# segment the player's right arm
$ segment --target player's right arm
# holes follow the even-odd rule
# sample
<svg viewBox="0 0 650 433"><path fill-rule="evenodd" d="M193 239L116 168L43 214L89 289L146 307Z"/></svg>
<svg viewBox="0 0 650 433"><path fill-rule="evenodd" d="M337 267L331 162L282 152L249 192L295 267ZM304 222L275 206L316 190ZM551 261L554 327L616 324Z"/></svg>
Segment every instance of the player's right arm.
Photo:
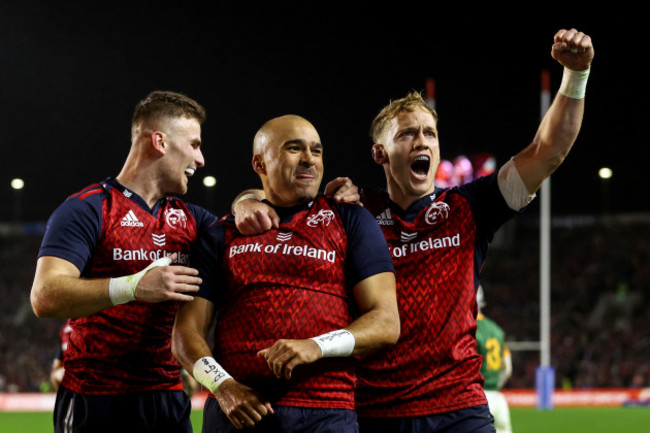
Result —
<svg viewBox="0 0 650 433"><path fill-rule="evenodd" d="M176 358L187 370L192 373L195 379L209 390L216 398L222 410L237 429L252 427L266 415L273 412L271 404L251 388L233 379L214 359L206 339L211 321L214 314L214 305L211 301L197 296L194 300L181 306L177 314L172 334L172 352Z"/></svg>
<svg viewBox="0 0 650 433"><path fill-rule="evenodd" d="M272 228L278 228L280 223L279 217L273 208L267 204L262 202L265 198L264 190L260 189L247 189L236 196L231 207L231 211L234 215L237 228L243 235L252 235L264 233ZM347 177L337 177L328 183L325 188L325 194L333 196L335 200L340 202L357 203L361 202L358 187Z"/></svg>
<svg viewBox="0 0 650 433"><path fill-rule="evenodd" d="M74 318L88 316L117 304L127 302L127 298L116 296L115 291L111 292L111 286L122 285L126 291L131 291L133 299L148 302L158 302L170 300L181 301L193 300L192 296L184 293L198 291L201 280L196 269L183 266L171 266L162 264L137 274L115 278L91 279L81 277L79 269L72 262L53 256L43 256L38 259L30 299L35 314L39 317ZM175 258L175 253L167 259L171 263Z"/></svg>
<svg viewBox="0 0 650 433"><path fill-rule="evenodd" d="M208 389L216 398L222 410L237 429L253 425L273 410L269 402L249 387L233 379L215 360L207 342L207 338L210 326L215 316L215 304L222 294L216 291L221 289L220 263L224 248L223 227L220 223L210 225L201 231L192 249L192 261L203 280L199 291L193 301L182 304L177 313L172 333L172 353L185 369L192 374L195 380Z"/></svg>
<svg viewBox="0 0 650 433"><path fill-rule="evenodd" d="M262 202L265 198L265 192L261 189L248 189L239 194L235 199L231 207L231 211L235 217L235 223L239 231L245 235L252 235L264 233L272 228L278 228L280 223L280 218L273 208L267 204Z"/></svg>
<svg viewBox="0 0 650 433"><path fill-rule="evenodd" d="M63 202L50 217L40 250L30 297L33 310L38 317L73 318L81 317L96 313L119 303L124 303L135 299L147 302L158 302L168 300L187 301L193 298L182 293L198 291L198 271L184 266L164 266L175 260L175 255L171 256L166 264L164 258L156 261L156 267L147 271L146 267L136 274L94 279L82 277L82 271L92 259L95 250L101 236L102 224L102 193L96 193L84 198L72 197Z"/></svg>
<svg viewBox="0 0 650 433"><path fill-rule="evenodd" d="M75 265L66 260L51 256L44 256L38 259L30 297L31 302L35 315L41 318L46 317L71 318L87 316L112 306L108 293L108 280L84 280L80 278L80 272Z"/></svg>

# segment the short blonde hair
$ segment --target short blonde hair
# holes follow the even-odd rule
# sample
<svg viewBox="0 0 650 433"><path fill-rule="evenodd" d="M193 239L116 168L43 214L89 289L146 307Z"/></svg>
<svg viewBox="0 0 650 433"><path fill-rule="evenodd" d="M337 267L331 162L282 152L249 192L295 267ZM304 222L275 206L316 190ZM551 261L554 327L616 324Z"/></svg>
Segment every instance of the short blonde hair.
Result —
<svg viewBox="0 0 650 433"><path fill-rule="evenodd" d="M417 108L419 108L432 114L433 118L437 123L438 119L437 112L427 104L420 92L412 91L405 96L405 97L392 101L382 109L372 122L369 134L374 143L378 143L383 135L390 125L390 121L403 111L412 111Z"/></svg>

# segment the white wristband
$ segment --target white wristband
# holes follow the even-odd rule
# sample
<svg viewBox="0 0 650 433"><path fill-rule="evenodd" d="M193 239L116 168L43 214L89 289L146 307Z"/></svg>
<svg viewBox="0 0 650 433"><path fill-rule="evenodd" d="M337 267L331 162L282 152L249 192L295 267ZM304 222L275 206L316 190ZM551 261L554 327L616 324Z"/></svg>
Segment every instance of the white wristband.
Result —
<svg viewBox="0 0 650 433"><path fill-rule="evenodd" d="M355 345L355 339L352 333L344 329L339 329L341 330L332 331L310 339L314 340L321 349L323 357L339 357L352 355Z"/></svg>
<svg viewBox="0 0 650 433"><path fill-rule="evenodd" d="M590 72L590 68L582 71L575 71L565 67L564 69L562 81L559 90L559 92L572 99L581 99L585 97L587 80Z"/></svg>
<svg viewBox="0 0 650 433"><path fill-rule="evenodd" d="M513 159L512 158L503 165L499 171L497 180L500 191L506 202L511 209L518 211L532 201L536 197L536 193L530 194L527 189L517 169Z"/></svg>
<svg viewBox="0 0 650 433"><path fill-rule="evenodd" d="M227 379L232 377L218 364L214 358L210 357L203 357L196 361L193 368L193 375L196 380L204 386L212 393L214 394L221 384Z"/></svg>
<svg viewBox="0 0 650 433"><path fill-rule="evenodd" d="M109 296L113 305L123 304L133 300L135 300L135 290L140 280L148 270L158 266L169 266L172 260L168 257L164 257L154 261L141 271L135 274L121 277L111 278L109 282Z"/></svg>
<svg viewBox="0 0 650 433"><path fill-rule="evenodd" d="M236 201L232 206L231 213L235 215L235 209L236 205L245 200L250 199L254 199L259 201L259 197L256 194L252 193L248 193L243 195L238 199Z"/></svg>

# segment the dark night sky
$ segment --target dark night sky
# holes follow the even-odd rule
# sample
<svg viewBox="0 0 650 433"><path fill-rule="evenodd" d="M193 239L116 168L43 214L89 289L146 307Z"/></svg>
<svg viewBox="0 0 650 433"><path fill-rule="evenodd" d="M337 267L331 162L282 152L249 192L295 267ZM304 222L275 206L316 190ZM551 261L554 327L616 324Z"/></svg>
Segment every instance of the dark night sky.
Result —
<svg viewBox="0 0 650 433"><path fill-rule="evenodd" d="M130 119L136 102L154 89L178 90L200 101L209 115L202 132L207 165L191 182L187 199L222 215L240 190L260 185L250 166L252 138L258 127L269 118L288 113L301 114L315 125L325 146L326 179L346 174L359 184L383 184L383 173L371 160L368 126L382 105L413 90L423 90L428 77L435 78L442 158L490 150L501 164L531 141L540 119L540 70L550 69L553 94L559 85L562 68L549 57L553 34L560 28L576 27L592 36L596 53L587 91L587 106L583 129L568 159L552 177L552 209L555 214L601 213L605 205L597 168L611 166L609 209L613 212L650 211L649 187L644 175L647 167L647 91L642 63L649 40L635 22L641 11L603 12L599 19L571 19L566 13L542 15L510 10L516 18L488 18L499 11L475 11L472 19L461 9L455 12L415 3L372 11L355 3L320 2L322 10L308 2L298 3L297 9L245 2L186 2L172 6L162 2L89 2L25 1L0 5L0 128L0 222L14 219L14 194L9 181L18 176L27 182L20 194L22 220L43 222L61 201L86 185L118 173L129 150ZM209 194L199 180L207 173L218 178L218 187Z"/></svg>

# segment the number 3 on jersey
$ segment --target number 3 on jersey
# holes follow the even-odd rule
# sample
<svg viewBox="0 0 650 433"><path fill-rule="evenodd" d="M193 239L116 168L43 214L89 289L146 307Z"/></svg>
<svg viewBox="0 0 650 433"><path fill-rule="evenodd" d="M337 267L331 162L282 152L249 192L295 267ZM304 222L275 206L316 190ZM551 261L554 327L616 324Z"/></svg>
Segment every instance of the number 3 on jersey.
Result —
<svg viewBox="0 0 650 433"><path fill-rule="evenodd" d="M502 362L501 353L501 347L498 338L488 338L485 345L487 351L486 358L486 365L488 370L497 371L501 369Z"/></svg>

